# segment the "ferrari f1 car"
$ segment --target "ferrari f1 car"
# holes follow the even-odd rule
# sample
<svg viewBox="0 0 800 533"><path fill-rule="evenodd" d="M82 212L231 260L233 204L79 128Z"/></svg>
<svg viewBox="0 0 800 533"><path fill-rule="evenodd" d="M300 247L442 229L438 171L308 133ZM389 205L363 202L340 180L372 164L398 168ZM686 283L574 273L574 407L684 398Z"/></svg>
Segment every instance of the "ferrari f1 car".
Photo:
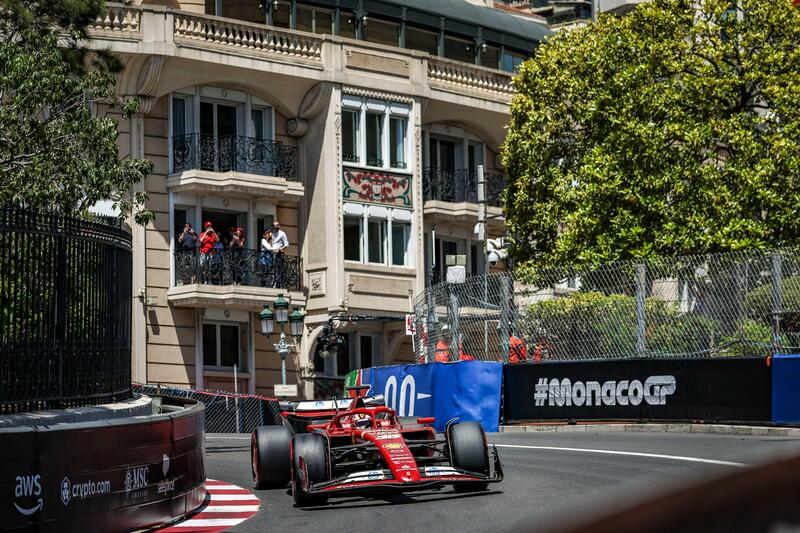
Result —
<svg viewBox="0 0 800 533"><path fill-rule="evenodd" d="M357 398L344 400L291 402L282 413L284 425L259 427L251 435L252 472L256 488L280 487L290 483L295 504L301 506L323 504L332 496L357 492L412 491L452 485L457 493L486 490L488 484L503 481L503 471L496 448L488 445L482 426L476 422L454 422L447 425L444 435L437 436L432 418L398 417L394 410L382 405L382 398Z"/></svg>

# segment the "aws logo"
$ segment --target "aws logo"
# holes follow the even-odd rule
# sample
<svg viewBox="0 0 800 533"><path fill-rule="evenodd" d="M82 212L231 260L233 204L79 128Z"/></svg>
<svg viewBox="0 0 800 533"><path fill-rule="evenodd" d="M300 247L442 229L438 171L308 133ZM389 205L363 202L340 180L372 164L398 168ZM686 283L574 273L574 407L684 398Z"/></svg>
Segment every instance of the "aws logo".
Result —
<svg viewBox="0 0 800 533"><path fill-rule="evenodd" d="M34 475L24 475L15 477L15 483L14 496L15 500L22 499L28 500L28 504L19 505L16 500L12 503L18 512L26 516L30 516L43 508L43 500L41 497L41 475L36 474ZM35 505L29 507L30 498L36 498Z"/></svg>

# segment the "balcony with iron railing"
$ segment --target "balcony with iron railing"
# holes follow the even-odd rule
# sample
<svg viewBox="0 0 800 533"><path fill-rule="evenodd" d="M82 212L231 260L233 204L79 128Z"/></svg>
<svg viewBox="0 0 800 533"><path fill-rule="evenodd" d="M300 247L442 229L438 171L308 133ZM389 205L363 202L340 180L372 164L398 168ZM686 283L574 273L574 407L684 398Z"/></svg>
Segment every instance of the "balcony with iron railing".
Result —
<svg viewBox="0 0 800 533"><path fill-rule="evenodd" d="M300 258L282 253L274 254L270 252L240 248L215 249L201 254L198 248L177 250L173 253L174 275L172 286L168 292L168 299L174 306L187 307L219 306L260 310L263 303L270 301L282 293L289 293L294 301L304 300L301 284L302 270Z"/></svg>
<svg viewBox="0 0 800 533"><path fill-rule="evenodd" d="M302 197L304 187L299 182L297 167L297 149L281 142L237 135L213 135L197 133L171 137L172 171L166 185L176 192L182 191L205 194L223 192L234 195L239 194L258 197L263 196Z"/></svg>
<svg viewBox="0 0 800 533"><path fill-rule="evenodd" d="M460 203L464 202L477 204L478 200L477 193L477 172L469 169L451 169L436 167L425 167L423 171L423 200L440 201L452 203ZM486 194L487 205L496 207L500 207L500 196L505 187L505 179L502 175L490 174L485 174Z"/></svg>
<svg viewBox="0 0 800 533"><path fill-rule="evenodd" d="M425 167L423 171L423 189L424 213L432 220L436 219L461 221L474 223L477 216L478 207L477 182L477 172L470 169L452 169L436 167ZM501 196L506 184L505 176L487 173L484 175L487 212L491 221L498 221L502 218L501 201Z"/></svg>
<svg viewBox="0 0 800 533"><path fill-rule="evenodd" d="M297 181L297 148L285 145L281 142L236 135L188 134L172 138L173 173L196 169L219 172L239 172L258 175L279 177L292 181Z"/></svg>

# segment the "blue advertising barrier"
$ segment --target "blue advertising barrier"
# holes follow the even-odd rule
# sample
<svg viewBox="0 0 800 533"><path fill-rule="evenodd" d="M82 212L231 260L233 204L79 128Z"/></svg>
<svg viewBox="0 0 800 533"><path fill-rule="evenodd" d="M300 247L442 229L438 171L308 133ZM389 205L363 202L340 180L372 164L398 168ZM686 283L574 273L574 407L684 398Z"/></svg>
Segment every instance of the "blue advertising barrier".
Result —
<svg viewBox="0 0 800 533"><path fill-rule="evenodd" d="M800 355L796 354L776 355L772 358L772 422L777 423L800 423Z"/></svg>
<svg viewBox="0 0 800 533"><path fill-rule="evenodd" d="M498 432L499 423L502 381L502 362L463 361L452 363L436 363L379 367L361 370L361 383L371 385L371 394L384 394L386 405L396 410L399 416L435 417L435 429L443 432L448 421L456 417L461 421L479 421L487 432Z"/></svg>

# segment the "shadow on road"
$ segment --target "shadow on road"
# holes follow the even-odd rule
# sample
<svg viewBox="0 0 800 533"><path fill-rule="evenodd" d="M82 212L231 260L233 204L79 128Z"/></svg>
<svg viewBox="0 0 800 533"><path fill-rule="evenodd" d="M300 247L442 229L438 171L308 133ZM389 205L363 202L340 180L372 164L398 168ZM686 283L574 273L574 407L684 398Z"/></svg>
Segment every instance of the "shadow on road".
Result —
<svg viewBox="0 0 800 533"><path fill-rule="evenodd" d="M429 492L421 493L417 493L425 496L424 499L419 499L407 494L398 493L394 494L376 495L369 497L362 496L353 498L341 498L329 500L327 505L316 507L300 507L300 509L308 511L345 510L359 508L365 508L380 507L390 505L404 505L433 502L437 502L502 494L504 492L498 490L494 491L485 491L465 494L461 494L450 492L434 496Z"/></svg>

